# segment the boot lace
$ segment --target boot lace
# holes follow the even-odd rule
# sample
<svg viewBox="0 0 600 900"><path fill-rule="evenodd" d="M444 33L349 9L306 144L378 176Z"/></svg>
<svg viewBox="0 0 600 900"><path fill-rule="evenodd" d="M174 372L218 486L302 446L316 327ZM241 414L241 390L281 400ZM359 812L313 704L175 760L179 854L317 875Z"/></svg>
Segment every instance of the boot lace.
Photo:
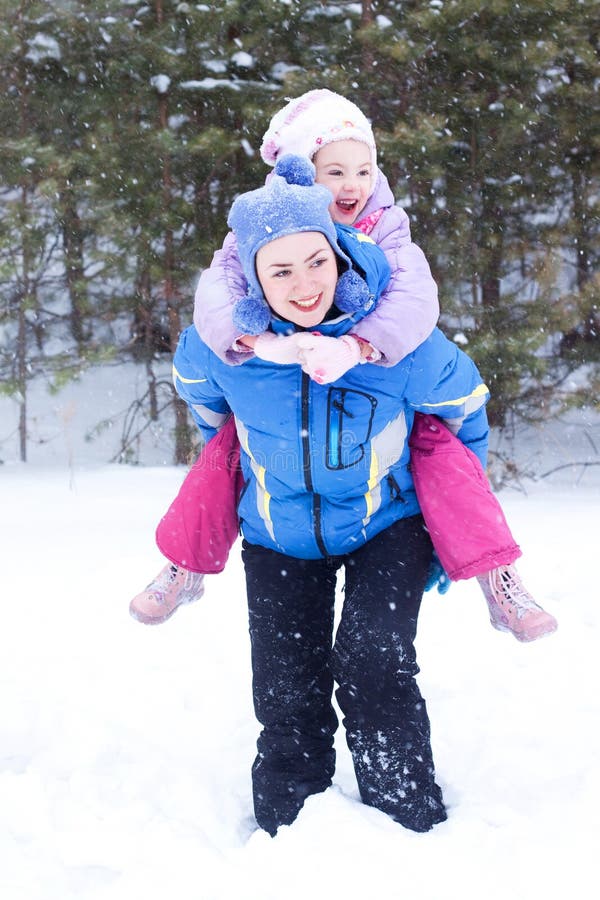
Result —
<svg viewBox="0 0 600 900"><path fill-rule="evenodd" d="M178 567L173 564L164 568L149 586L148 590L167 590L176 579L179 572Z"/></svg>
<svg viewBox="0 0 600 900"><path fill-rule="evenodd" d="M539 608L524 586L519 576L513 567L503 567L497 570L496 583L498 590L503 596L507 603L516 608L519 619L527 610Z"/></svg>

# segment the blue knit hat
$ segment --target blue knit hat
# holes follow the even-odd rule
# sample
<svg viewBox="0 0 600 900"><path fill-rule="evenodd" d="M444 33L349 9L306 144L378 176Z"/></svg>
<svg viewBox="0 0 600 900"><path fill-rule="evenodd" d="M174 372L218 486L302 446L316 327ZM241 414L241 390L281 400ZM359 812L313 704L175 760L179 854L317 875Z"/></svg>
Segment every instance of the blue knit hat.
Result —
<svg viewBox="0 0 600 900"><path fill-rule="evenodd" d="M235 304L232 317L236 326L243 334L259 334L266 330L270 321L271 313L256 273L255 260L258 250L268 243L281 237L301 232L318 232L324 235L338 257L348 267L338 280L334 301L340 311L352 313L373 304L366 282L352 267L352 259L339 247L335 227L328 208L332 201L332 195L328 189L314 182L315 168L308 158L287 154L277 161L273 174L264 187L241 195L233 203L228 218L228 224L235 234L242 268L248 284L247 295Z"/></svg>

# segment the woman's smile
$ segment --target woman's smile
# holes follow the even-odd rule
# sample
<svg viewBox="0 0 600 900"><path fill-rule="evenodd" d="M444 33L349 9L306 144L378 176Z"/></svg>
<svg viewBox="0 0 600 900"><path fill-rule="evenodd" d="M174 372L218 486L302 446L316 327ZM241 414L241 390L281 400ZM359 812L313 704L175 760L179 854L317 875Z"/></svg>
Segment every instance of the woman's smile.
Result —
<svg viewBox="0 0 600 900"><path fill-rule="evenodd" d="M307 312L311 312L317 307L320 302L322 297L322 293L318 293L318 294L303 300L295 299L291 299L289 302L303 311Z"/></svg>

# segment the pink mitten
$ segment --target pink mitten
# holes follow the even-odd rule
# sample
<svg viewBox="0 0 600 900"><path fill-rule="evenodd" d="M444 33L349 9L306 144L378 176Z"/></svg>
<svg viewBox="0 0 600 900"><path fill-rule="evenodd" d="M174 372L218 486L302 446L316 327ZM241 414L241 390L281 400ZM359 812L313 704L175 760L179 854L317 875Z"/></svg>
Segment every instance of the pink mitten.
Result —
<svg viewBox="0 0 600 900"><path fill-rule="evenodd" d="M320 384L324 384L334 382L361 361L361 351L359 342L349 335L336 338L324 336L317 333L305 333L298 336L298 346L300 353L302 368L313 380Z"/></svg>
<svg viewBox="0 0 600 900"><path fill-rule="evenodd" d="M271 332L265 332L258 337L253 348L256 356L264 360L280 364L300 364L298 352L298 342L299 334L294 334L287 336L279 336Z"/></svg>

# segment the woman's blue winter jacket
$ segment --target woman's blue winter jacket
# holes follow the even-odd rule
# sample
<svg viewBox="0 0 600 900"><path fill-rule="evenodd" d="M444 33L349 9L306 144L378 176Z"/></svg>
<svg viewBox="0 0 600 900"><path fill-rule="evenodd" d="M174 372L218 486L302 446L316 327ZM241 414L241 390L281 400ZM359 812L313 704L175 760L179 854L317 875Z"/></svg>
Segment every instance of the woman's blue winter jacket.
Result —
<svg viewBox="0 0 600 900"><path fill-rule="evenodd" d="M245 485L239 505L242 534L249 541L301 559L348 554L397 520L420 513L410 471L408 439L416 410L441 417L485 465L488 430L485 406L489 394L473 362L436 328L429 338L396 366L357 365L334 383L320 386L303 373L299 365L276 365L253 357L241 366L227 366L205 345L192 325L182 333L173 363L176 391L186 400L204 437L210 440L232 410L236 421ZM369 256L368 279L376 297L386 281L377 247L361 240L360 252ZM322 324L316 330L333 337L347 332L360 314L354 313ZM290 330L290 325L273 319L271 328L276 331ZM358 252L345 246L355 259Z"/></svg>

